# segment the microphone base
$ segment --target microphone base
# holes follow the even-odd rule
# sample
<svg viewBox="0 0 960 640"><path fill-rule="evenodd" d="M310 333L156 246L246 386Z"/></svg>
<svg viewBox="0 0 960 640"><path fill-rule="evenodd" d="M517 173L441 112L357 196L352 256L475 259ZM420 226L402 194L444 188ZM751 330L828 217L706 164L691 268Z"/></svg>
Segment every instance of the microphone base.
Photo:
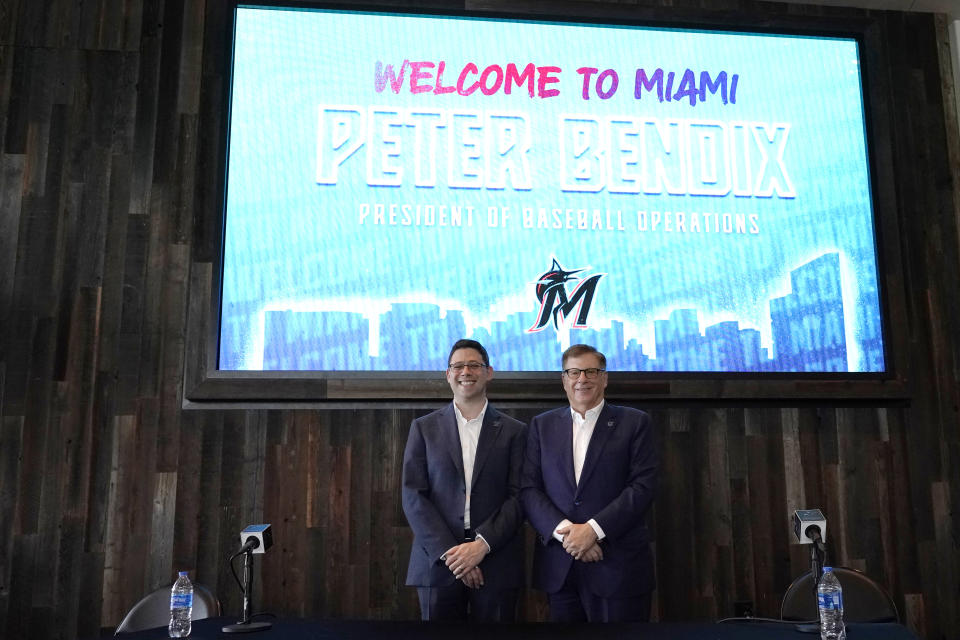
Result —
<svg viewBox="0 0 960 640"><path fill-rule="evenodd" d="M272 623L259 621L257 622L239 622L235 624L227 625L222 627L222 633L245 633L263 631L272 628Z"/></svg>

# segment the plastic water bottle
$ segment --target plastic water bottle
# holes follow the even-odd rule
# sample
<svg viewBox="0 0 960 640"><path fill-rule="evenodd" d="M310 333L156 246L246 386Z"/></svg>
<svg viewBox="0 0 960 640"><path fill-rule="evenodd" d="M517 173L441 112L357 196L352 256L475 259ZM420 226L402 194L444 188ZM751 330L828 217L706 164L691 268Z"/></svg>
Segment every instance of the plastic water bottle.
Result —
<svg viewBox="0 0 960 640"><path fill-rule="evenodd" d="M189 579L186 571L181 571L171 590L170 609L169 637L174 638L186 637L190 635L193 597L193 586Z"/></svg>
<svg viewBox="0 0 960 640"><path fill-rule="evenodd" d="M817 588L817 594L820 623L821 640L846 640L845 628L843 620L843 605L842 588L831 567L824 567L822 576Z"/></svg>

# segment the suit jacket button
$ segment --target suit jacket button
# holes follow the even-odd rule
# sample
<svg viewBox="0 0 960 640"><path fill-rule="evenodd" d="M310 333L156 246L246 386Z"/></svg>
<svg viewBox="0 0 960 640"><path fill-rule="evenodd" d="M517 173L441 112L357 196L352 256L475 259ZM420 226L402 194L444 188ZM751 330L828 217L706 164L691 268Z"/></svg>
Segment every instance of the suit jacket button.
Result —
<svg viewBox="0 0 960 640"><path fill-rule="evenodd" d="M580 500L576 500L574 503L575 506L580 506L582 503L582 501Z"/></svg>

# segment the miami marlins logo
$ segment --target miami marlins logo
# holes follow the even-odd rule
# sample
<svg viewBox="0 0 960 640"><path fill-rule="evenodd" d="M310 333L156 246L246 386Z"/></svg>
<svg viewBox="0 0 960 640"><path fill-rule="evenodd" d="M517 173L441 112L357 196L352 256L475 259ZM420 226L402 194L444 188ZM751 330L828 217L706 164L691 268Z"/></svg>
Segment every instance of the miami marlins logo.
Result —
<svg viewBox="0 0 960 640"><path fill-rule="evenodd" d="M599 280L606 274L597 274L585 279L578 278L573 275L585 269L564 270L554 257L550 270L540 276L536 284L536 293L540 306L536 323L526 332L540 332L552 318L555 330L559 330L561 323L575 311L574 328L586 328L588 316ZM580 280L569 296L566 289L566 283L572 280Z"/></svg>

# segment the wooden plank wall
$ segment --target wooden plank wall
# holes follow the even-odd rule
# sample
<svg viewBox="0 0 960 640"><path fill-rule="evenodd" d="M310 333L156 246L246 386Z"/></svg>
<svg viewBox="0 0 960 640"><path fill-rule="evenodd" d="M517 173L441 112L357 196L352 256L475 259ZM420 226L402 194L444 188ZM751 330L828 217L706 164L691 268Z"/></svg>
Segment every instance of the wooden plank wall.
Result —
<svg viewBox="0 0 960 640"><path fill-rule="evenodd" d="M266 520L276 527L277 548L264 558L258 587L263 607L284 615L398 619L417 618L415 594L403 585L410 535L399 507L399 464L408 425L422 410L372 407L354 410L181 410L186 319L209 295L216 240L216 177L224 84L225 3L208 0L0 1L0 579L0 637L37 639L91 636L116 624L142 593L168 582L179 568L215 589L231 613L240 602L225 560L243 525ZM833 562L866 570L891 590L907 624L925 638L952 638L960 626L960 501L958 217L958 139L944 18L921 14L879 13L738 1L665 0L636 4L638 13L763 16L786 13L877 18L886 48L877 55L890 91L880 106L894 123L889 148L896 181L881 191L896 200L894 252L903 280L888 283L906 306L891 324L909 346L910 403L900 406L653 406L663 449L663 485L654 513L659 588L654 617L663 620L708 619L732 615L734 601L750 600L759 615L774 616L789 580L804 570L805 550L790 543L788 516L795 507L819 506L829 513ZM522 600L525 619L544 619L543 597L528 591Z"/></svg>

